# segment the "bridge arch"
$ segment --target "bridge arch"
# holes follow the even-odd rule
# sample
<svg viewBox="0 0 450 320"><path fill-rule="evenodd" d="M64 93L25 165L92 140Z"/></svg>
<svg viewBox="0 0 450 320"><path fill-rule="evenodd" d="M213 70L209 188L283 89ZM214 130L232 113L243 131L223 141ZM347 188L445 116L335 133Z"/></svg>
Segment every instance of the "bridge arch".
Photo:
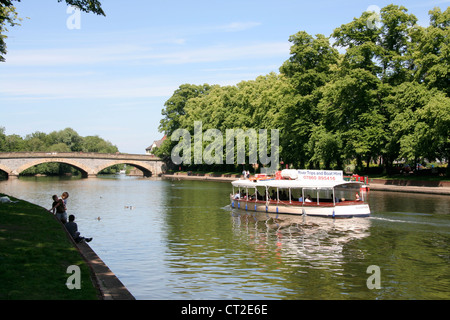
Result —
<svg viewBox="0 0 450 320"><path fill-rule="evenodd" d="M90 175L94 174L93 170L90 168L84 165L83 164L71 159L40 159L32 161L31 161L24 164L17 169L16 172L12 172L16 175L18 175L24 171L34 166L46 163L63 163L71 166L75 168L80 171L83 177L87 177Z"/></svg>
<svg viewBox="0 0 450 320"><path fill-rule="evenodd" d="M1 171L5 172L8 176L10 175L12 170L9 168L1 164L0 165L0 171Z"/></svg>
<svg viewBox="0 0 450 320"><path fill-rule="evenodd" d="M96 174L109 167L116 165L122 165L124 164L133 166L142 171L144 176L147 177L151 177L153 174L154 168L153 168L149 165L146 164L139 161L127 160L115 160L117 161L112 161L96 168Z"/></svg>

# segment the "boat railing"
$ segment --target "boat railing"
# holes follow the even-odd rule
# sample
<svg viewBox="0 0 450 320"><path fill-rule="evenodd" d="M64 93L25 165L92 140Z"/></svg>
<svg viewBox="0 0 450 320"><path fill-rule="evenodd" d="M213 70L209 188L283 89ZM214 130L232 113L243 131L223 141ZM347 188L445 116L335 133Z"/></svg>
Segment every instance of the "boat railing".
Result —
<svg viewBox="0 0 450 320"><path fill-rule="evenodd" d="M297 206L320 207L324 207L341 206L354 205L363 203L363 201L348 200L344 200L334 203L333 203L332 199L320 199L319 204L314 198L312 202L303 202L294 200L288 201L290 200L268 200L270 201L264 200L258 200L242 198L237 199L232 196L232 200L243 202L258 204L263 204L293 206Z"/></svg>
<svg viewBox="0 0 450 320"><path fill-rule="evenodd" d="M343 177L344 181L350 181L363 182L364 184L368 184L369 182L369 177L367 176L362 176L356 174L349 176L345 176Z"/></svg>

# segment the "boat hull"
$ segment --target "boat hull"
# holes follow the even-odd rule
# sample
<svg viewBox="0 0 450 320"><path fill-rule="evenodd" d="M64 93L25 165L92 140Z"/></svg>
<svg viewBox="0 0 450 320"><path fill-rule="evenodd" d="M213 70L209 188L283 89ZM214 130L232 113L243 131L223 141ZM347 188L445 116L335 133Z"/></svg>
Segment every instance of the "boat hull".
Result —
<svg viewBox="0 0 450 320"><path fill-rule="evenodd" d="M347 203L339 203L335 205L331 204L318 205L316 204L303 204L299 203L297 204L275 203L267 203L264 201L251 201L231 199L231 207L237 209L248 211L273 213L280 214L304 215L309 216L314 216L334 218L370 217L370 209L368 204L364 202L350 201Z"/></svg>

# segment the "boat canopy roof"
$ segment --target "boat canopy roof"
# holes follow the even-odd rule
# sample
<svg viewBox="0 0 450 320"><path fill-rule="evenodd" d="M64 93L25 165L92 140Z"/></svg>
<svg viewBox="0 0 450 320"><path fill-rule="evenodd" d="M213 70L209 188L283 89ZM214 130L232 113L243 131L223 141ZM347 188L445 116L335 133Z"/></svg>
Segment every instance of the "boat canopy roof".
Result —
<svg viewBox="0 0 450 320"><path fill-rule="evenodd" d="M303 188L308 189L332 189L338 187L359 187L364 183L355 181L333 180L316 181L294 180L258 180L254 182L250 180L237 180L232 182L233 187L245 188L268 187L266 188L274 187L272 188L293 189L299 189Z"/></svg>

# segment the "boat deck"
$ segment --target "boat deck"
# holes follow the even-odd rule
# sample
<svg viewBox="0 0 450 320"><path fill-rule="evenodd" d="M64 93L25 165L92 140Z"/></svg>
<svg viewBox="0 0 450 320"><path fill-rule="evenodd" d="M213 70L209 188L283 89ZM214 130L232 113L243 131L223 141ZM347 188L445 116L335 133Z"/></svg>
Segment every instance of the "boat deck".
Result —
<svg viewBox="0 0 450 320"><path fill-rule="evenodd" d="M270 200L268 203L270 205L280 205L293 206L316 207L326 207L341 206L354 205L363 204L365 201L346 200L338 202L334 204L331 199L327 199L319 200L319 204L313 198L313 202L306 202L283 200L284 201ZM261 204L263 205L267 204L266 200L258 200L236 199L232 198L232 200L250 204Z"/></svg>

